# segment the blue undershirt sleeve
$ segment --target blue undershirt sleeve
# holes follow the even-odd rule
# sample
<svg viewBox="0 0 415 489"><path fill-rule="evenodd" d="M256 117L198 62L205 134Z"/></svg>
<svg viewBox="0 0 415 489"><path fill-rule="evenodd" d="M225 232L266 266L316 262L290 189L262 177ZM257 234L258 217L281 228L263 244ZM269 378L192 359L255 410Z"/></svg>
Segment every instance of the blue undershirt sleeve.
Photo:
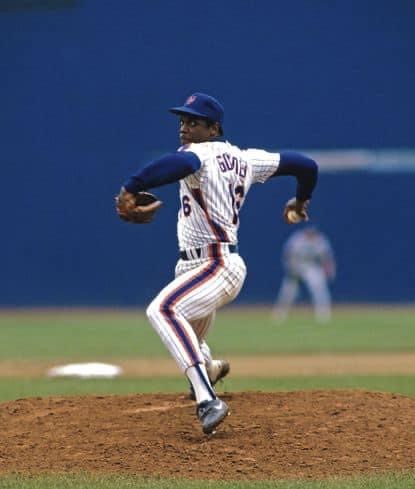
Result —
<svg viewBox="0 0 415 489"><path fill-rule="evenodd" d="M149 163L132 175L128 180L124 182L124 188L129 192L134 194L141 191L175 182L197 171L201 167L201 162L199 158L194 152L182 151L165 155Z"/></svg>
<svg viewBox="0 0 415 489"><path fill-rule="evenodd" d="M318 176L318 167L315 161L303 154L291 151L285 151L280 153L280 161L278 169L273 176L283 176L288 175L296 177L297 181L296 198L299 200L304 201L310 199L317 182Z"/></svg>

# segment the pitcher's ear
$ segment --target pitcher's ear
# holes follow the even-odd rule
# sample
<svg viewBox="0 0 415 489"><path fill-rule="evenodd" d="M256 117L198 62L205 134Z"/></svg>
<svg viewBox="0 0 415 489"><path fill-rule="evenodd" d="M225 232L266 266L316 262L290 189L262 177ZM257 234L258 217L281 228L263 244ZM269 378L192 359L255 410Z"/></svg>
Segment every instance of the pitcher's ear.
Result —
<svg viewBox="0 0 415 489"><path fill-rule="evenodd" d="M211 130L211 135L212 137L216 137L220 135L221 131L220 130L220 124L217 122L210 126Z"/></svg>

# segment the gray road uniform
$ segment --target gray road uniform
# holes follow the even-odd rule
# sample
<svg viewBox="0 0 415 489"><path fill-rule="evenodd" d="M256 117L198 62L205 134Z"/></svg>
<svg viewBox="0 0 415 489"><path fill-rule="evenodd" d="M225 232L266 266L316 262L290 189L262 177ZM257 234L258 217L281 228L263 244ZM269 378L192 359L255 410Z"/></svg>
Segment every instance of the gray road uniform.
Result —
<svg viewBox="0 0 415 489"><path fill-rule="evenodd" d="M328 321L331 316L331 298L327 280L333 279L335 275L335 262L332 247L327 237L312 226L293 233L284 246L283 251L283 264L285 272L273 312L278 319L285 319L291 307L297 298L301 282L309 292L313 305L316 319L320 321Z"/></svg>

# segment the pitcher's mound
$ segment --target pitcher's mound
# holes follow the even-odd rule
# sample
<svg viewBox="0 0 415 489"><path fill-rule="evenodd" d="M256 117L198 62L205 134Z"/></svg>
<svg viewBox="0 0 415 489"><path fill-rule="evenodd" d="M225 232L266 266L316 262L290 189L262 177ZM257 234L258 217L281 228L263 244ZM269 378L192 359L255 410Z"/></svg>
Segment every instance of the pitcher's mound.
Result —
<svg viewBox="0 0 415 489"><path fill-rule="evenodd" d="M143 394L124 396L101 396L30 398L0 404L0 473L80 472L119 473L155 476L226 480L239 479L259 480L293 478L319 478L385 471L409 470L415 468L415 399L396 394L354 391L318 391L270 393L254 392L226 394L221 397L230 405L231 413L212 438L204 436L195 415L195 405L182 394Z"/></svg>

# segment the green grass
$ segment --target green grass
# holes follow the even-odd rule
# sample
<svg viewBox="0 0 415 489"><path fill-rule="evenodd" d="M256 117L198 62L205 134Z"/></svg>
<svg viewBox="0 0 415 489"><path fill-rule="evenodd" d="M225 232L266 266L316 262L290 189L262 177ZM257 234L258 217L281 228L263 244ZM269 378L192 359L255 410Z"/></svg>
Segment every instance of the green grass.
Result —
<svg viewBox="0 0 415 489"><path fill-rule="evenodd" d="M386 352L415 351L415 308L363 308L335 309L332 323L324 325L316 324L310 310L295 310L287 323L275 324L268 309L245 309L225 308L219 314L208 341L216 355L241 355L340 352ZM63 310L59 311L25 311L0 314L0 360L44 360L60 362L93 361L128 358L169 356L156 334L149 325L143 311L90 311ZM177 371L178 378L126 379L101 380L0 378L0 400L16 399L20 397L98 393L103 394L124 394L138 392L180 392L186 389L186 382ZM414 376L344 376L274 378L268 379L230 378L224 386L229 390L290 390L320 388L363 388L384 391L391 391L414 396Z"/></svg>
<svg viewBox="0 0 415 489"><path fill-rule="evenodd" d="M209 337L210 346L219 354L241 355L254 354L344 352L372 352L415 351L415 309L362 308L346 310L335 310L332 323L326 325L316 324L310 311L295 312L286 323L276 325L267 309L228 309L221 310ZM100 312L85 313L67 310L61 312L0 314L0 359L70 359L74 361L95 358L124 358L169 356L157 335L149 325L143 312Z"/></svg>
<svg viewBox="0 0 415 489"><path fill-rule="evenodd" d="M415 352L415 309L381 308L367 308L335 309L332 323L325 325L315 324L310 311L296 311L285 324L275 324L268 309L225 309L220 312L209 338L209 343L216 354L247 355L304 353L403 352ZM0 313L0 360L57 361L97 361L109 359L169 356L158 337L149 325L142 311L86 312L66 311ZM415 473L409 474L380 474L375 477L362 477L350 479L332 479L324 481L221 482L151 479L120 475L54 474L33 477L14 475L0 476L0 489L11 489L122 489L126 488L173 489L232 489L411 489L415 487ZM98 380L31 378L0 378L0 402L25 397L89 394L121 394L155 392L187 392L186 380L177 373L178 377ZM250 390L279 391L357 388L415 396L415 375L376 375L368 376L337 375L316 377L230 378L218 388L234 392Z"/></svg>
<svg viewBox="0 0 415 489"><path fill-rule="evenodd" d="M187 383L183 377L158 378L143 378L131 379L127 378L107 379L50 379L36 378L32 379L20 378L0 378L0 401L4 401L28 397L63 396L97 394L115 394L122 395L138 393L165 392L186 393ZM298 377L264 378L229 378L217 386L218 393L225 391L234 392L249 391L289 391L317 389L363 389L384 392L392 392L415 397L415 376L357 376L343 375L341 376Z"/></svg>
<svg viewBox="0 0 415 489"><path fill-rule="evenodd" d="M325 481L293 481L247 482L201 481L154 479L146 479L130 476L116 476L112 475L100 476L64 474L63 475L27 477L15 476L0 477L0 488L5 489L129 489L134 488L157 489L413 489L415 482L415 474L386 474L381 476L363 477L348 479L333 479Z"/></svg>

